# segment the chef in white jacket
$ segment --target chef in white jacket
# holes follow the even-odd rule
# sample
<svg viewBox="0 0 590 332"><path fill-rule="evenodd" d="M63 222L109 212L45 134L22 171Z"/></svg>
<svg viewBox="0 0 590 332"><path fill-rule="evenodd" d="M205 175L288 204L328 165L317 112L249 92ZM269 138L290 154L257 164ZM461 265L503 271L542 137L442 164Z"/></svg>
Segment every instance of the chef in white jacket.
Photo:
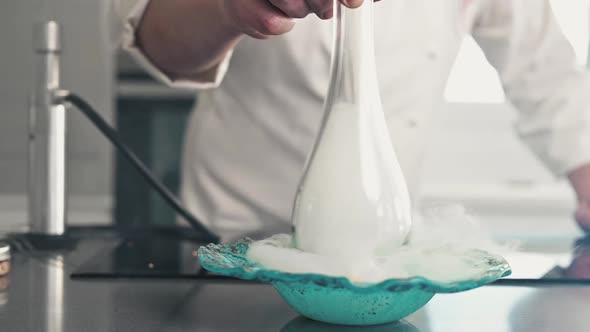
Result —
<svg viewBox="0 0 590 332"><path fill-rule="evenodd" d="M322 114L322 103L327 89L331 46L332 0L114 0L123 21L122 45L156 78L172 86L202 90L197 108L190 121L184 152L182 198L192 212L226 240L262 231L272 233L289 229L291 208L301 171L316 134ZM411 191L417 187L417 173L431 116L441 102L445 83L464 36L471 33L498 72L507 96L520 113L515 127L519 135L556 175L569 177L580 201L576 214L579 224L590 229L590 74L576 66L574 52L557 25L548 0L383 0L375 6L377 61L381 93L391 136ZM348 7L358 7L363 0L340 0Z"/></svg>

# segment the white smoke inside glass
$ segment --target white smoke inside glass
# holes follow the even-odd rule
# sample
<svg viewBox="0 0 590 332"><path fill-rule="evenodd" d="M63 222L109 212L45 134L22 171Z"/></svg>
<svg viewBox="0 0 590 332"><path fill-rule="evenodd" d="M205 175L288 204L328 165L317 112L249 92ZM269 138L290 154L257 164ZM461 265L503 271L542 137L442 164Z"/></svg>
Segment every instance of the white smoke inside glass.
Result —
<svg viewBox="0 0 590 332"><path fill-rule="evenodd" d="M446 205L437 207L432 207L420 213L416 213L409 243L392 251L384 256L365 257L325 256L303 251L294 247L292 235L286 234L279 234L250 245L247 255L249 261L260 264L267 269L291 273L312 273L325 275L346 277L353 282L364 283L373 283L393 278L405 278L418 276L441 282L450 282L460 280L476 279L482 272L482 267L472 264L477 259L478 251L485 251L495 255L501 255L515 251L515 244L499 243L494 240L490 231L476 218L470 215L460 205Z"/></svg>

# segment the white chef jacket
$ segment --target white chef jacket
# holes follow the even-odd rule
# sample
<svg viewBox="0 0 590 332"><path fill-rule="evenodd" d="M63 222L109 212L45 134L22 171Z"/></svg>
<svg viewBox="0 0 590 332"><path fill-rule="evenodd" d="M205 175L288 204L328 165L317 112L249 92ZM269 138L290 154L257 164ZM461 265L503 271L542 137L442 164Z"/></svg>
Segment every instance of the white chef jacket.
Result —
<svg viewBox="0 0 590 332"><path fill-rule="evenodd" d="M266 41L246 37L211 71L191 81L172 79L156 68L136 45L135 31L149 0L115 0L124 21L121 43L154 77L171 86L202 90L197 107L191 118L185 143L182 176L182 198L191 211L225 239L264 231L271 233L289 229L292 203L306 157L312 146L322 115L322 105L328 86L332 25L311 15L299 21L291 32ZM380 88L390 134L411 191L415 192L421 157L431 116L441 102L446 81L464 36L470 32L484 51L490 63L497 69L507 96L520 113L515 127L521 137L555 174L561 175L590 161L590 76L576 65L574 52L557 25L548 0L387 0L375 4L376 53Z"/></svg>

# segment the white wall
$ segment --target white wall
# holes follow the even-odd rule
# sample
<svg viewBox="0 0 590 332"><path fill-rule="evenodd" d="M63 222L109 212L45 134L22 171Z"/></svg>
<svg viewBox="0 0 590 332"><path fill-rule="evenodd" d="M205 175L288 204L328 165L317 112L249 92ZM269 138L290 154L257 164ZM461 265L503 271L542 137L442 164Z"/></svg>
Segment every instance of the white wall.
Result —
<svg viewBox="0 0 590 332"><path fill-rule="evenodd" d="M63 86L79 93L99 109L108 119L112 119L112 81L113 63L108 46L108 37L106 7L110 1L94 0L73 1L69 0L20 0L16 1L0 1L0 228L24 222L23 210L26 179L26 138L27 100L32 84L33 69L32 28L34 23L49 19L55 19L62 23L64 28ZM103 138L79 114L71 113L69 120L68 163L68 187L73 198L70 202L71 210L79 209L79 204L91 204L86 210L98 213L89 218L106 218L110 209L111 179L111 151Z"/></svg>

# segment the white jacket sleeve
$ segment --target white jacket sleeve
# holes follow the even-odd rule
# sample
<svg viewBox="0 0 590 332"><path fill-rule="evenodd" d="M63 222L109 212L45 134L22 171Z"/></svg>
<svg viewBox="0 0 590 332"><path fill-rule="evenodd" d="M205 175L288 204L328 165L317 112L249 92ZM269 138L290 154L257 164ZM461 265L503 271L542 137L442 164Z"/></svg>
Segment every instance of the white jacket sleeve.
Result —
<svg viewBox="0 0 590 332"><path fill-rule="evenodd" d="M113 8L119 22L118 27L118 44L125 50L149 73L156 79L170 86L175 87L193 89L204 89L217 87L221 82L227 70L232 55L232 51L228 52L222 62L208 71L200 75L192 75L190 80L173 78L167 75L155 66L137 45L136 38L136 31L145 10L150 0L113 0Z"/></svg>
<svg viewBox="0 0 590 332"><path fill-rule="evenodd" d="M548 0L482 0L485 2L472 34L484 51L489 62L497 69L507 96L519 113L515 127L521 137L537 155L557 175L562 175L590 162L590 74L576 65L573 49L562 33L554 17Z"/></svg>

